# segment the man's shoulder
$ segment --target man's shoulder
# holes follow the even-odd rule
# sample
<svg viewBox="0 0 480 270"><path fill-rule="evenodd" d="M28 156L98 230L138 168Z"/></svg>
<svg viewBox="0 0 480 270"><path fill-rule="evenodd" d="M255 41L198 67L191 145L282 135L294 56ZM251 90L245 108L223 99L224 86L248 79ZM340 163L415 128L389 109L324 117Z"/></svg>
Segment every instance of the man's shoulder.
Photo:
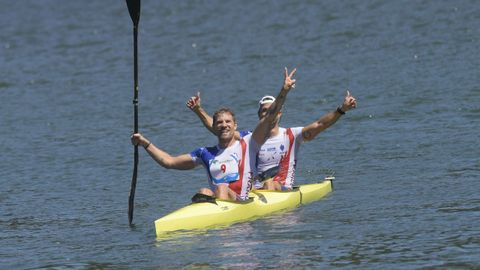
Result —
<svg viewBox="0 0 480 270"><path fill-rule="evenodd" d="M304 127L291 127L287 128L279 127L279 134L283 134L286 136L291 136L287 134L289 129L291 133L295 139L302 138L302 132Z"/></svg>
<svg viewBox="0 0 480 270"><path fill-rule="evenodd" d="M246 131L239 131L240 137L242 138L247 135L252 133L252 131L248 131L244 130Z"/></svg>
<svg viewBox="0 0 480 270"><path fill-rule="evenodd" d="M216 146L213 146L209 147L200 147L191 152L198 156L199 156L205 153L209 153L215 155L218 151L218 147Z"/></svg>
<svg viewBox="0 0 480 270"><path fill-rule="evenodd" d="M288 128L289 129L293 132L292 133L296 135L296 134L300 134L302 131L304 127L294 127L284 128L280 127L281 130L282 128L284 132L286 132Z"/></svg>

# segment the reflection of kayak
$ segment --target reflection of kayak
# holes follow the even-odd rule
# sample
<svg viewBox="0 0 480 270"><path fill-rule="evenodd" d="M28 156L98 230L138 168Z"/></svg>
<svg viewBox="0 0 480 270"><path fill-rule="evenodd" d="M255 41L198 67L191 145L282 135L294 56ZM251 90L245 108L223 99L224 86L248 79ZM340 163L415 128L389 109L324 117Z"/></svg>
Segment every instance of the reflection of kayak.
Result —
<svg viewBox="0 0 480 270"><path fill-rule="evenodd" d="M307 204L322 198L332 191L332 181L333 177L328 177L322 182L318 183L301 185L295 188L291 191L277 191L255 190L249 193L249 200L242 202L238 202L219 200L215 200L212 202L205 202L193 203L177 210L155 221L156 236L159 236L167 232L182 230L191 230L208 228L229 225L237 222L250 220L265 215L282 210L295 208L302 204Z"/></svg>

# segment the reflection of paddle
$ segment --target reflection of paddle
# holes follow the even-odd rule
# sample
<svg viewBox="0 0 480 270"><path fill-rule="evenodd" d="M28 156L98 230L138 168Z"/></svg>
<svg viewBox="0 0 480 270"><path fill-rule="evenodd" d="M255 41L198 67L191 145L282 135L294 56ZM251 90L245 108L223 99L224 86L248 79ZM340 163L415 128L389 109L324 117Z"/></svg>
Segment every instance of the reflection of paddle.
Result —
<svg viewBox="0 0 480 270"><path fill-rule="evenodd" d="M134 133L138 133L138 69L137 46L138 26L140 15L140 0L126 0L127 5L129 12L131 18L133 23L134 45L134 97L133 101L134 107ZM138 155L138 144L134 148L134 166L129 197L129 205L128 212L129 224L132 225L134 204L134 199L137 177Z"/></svg>

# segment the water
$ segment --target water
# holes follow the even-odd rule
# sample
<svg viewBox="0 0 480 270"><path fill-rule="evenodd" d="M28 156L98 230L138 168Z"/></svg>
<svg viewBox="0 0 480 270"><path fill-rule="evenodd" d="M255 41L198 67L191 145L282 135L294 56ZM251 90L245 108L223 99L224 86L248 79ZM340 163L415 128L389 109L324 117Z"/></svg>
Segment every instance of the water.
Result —
<svg viewBox="0 0 480 270"><path fill-rule="evenodd" d="M154 236L153 220L186 204L194 191L206 184L203 170L171 171L159 167L141 150L133 229L128 226L127 201L133 165L133 150L128 139L133 128L133 68L132 25L124 1L27 1L1 1L0 16L1 104L0 177L0 269L318 269L478 269L480 248L480 183L479 135L480 129L480 7L476 1L255 1L238 3L219 1L143 1L139 32L140 130L159 146L173 154L186 153L201 145L213 145L215 140L184 105L191 95L201 90L205 109L210 112L223 105L228 105L236 111L240 129L250 129L256 124L256 102L263 94L276 94L281 86L283 67L298 67L297 88L288 96L282 126L304 126L339 105L347 88L357 97L359 107L345 116L330 129L302 147L297 176L299 184L318 180L331 170L336 172L335 190L328 198L296 210L221 229L158 240Z"/></svg>

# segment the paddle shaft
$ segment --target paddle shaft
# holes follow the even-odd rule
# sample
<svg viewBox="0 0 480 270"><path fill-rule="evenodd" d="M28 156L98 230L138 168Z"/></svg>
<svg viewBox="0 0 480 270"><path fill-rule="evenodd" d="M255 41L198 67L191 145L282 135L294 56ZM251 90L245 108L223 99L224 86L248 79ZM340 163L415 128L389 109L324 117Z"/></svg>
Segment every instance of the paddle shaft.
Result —
<svg viewBox="0 0 480 270"><path fill-rule="evenodd" d="M134 133L138 133L138 45L137 47L138 41L138 27L134 26L133 32L134 36L134 96L133 100L134 110ZM138 148L138 145L134 147Z"/></svg>
<svg viewBox="0 0 480 270"><path fill-rule="evenodd" d="M128 9L133 23L134 54L134 96L133 100L134 110L134 133L138 133L138 48L137 44L138 38L138 25L140 14L140 0L126 0ZM136 187L137 180L138 162L138 145L134 145L134 166L129 197L129 201L128 214L129 224L132 225L133 217L134 203L134 199Z"/></svg>
<svg viewBox="0 0 480 270"><path fill-rule="evenodd" d="M138 27L134 26L134 84L134 97L133 101L134 109L134 133L138 133L138 59L137 55L138 51L137 41L138 33ZM131 225L133 220L134 200L135 192L136 188L138 165L139 158L138 151L138 145L134 145L134 166L129 197L129 208L128 212L129 224Z"/></svg>

